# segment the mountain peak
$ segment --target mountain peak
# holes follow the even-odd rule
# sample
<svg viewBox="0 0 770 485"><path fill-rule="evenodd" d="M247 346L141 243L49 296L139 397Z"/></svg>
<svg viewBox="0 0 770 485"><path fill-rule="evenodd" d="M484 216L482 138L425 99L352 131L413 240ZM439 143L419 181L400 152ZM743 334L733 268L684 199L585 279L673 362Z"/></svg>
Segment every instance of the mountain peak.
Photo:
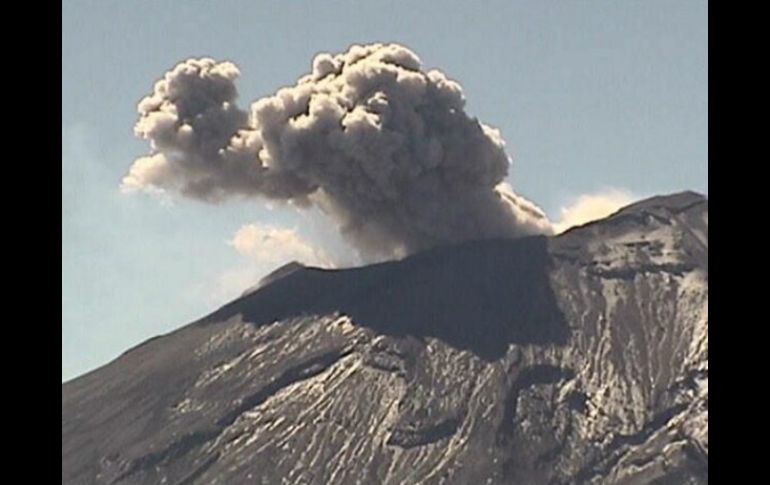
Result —
<svg viewBox="0 0 770 485"><path fill-rule="evenodd" d="M699 204L707 204L708 200L705 195L692 191L684 191L667 195L650 197L624 207L620 212L635 212L647 210L663 209L673 212L678 212Z"/></svg>
<svg viewBox="0 0 770 485"><path fill-rule="evenodd" d="M278 269L255 289L201 320L135 348L104 367L62 385L62 475L65 483L130 484L210 482L215 479L228 483L398 483L701 483L708 482L708 199L688 191L637 202L602 220L572 229L559 236L477 241L426 251L401 260L345 270L325 270L293 264Z"/></svg>

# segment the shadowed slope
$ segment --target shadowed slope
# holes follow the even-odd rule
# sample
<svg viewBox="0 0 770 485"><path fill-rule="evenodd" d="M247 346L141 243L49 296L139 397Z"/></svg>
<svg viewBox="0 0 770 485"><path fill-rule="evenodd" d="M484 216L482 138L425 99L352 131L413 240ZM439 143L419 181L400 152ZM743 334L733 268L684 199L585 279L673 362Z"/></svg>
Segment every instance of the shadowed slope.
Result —
<svg viewBox="0 0 770 485"><path fill-rule="evenodd" d="M300 316L339 313L350 316L355 323L383 334L399 336L435 337L456 348L469 350L486 359L500 358L510 343L564 344L567 339L567 327L558 310L548 279L550 267L546 237L532 237L518 240L487 240L440 248L399 261L346 270L298 269L268 286L231 303L204 319L200 324L210 324L240 314L244 320L258 325Z"/></svg>

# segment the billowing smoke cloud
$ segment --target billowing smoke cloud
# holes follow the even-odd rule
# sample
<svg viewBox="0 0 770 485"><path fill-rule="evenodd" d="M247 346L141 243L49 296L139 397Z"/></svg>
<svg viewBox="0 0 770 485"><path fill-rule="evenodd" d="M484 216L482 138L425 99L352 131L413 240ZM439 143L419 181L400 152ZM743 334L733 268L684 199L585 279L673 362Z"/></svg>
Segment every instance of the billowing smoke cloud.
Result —
<svg viewBox="0 0 770 485"><path fill-rule="evenodd" d="M465 113L461 87L438 70L424 71L416 54L397 44L376 44L351 47L346 53L317 55L311 71L296 83L254 103L249 114L237 107L235 81L239 73L233 63L193 58L178 65L156 84L153 94L140 101L136 134L151 141L151 155L137 159L123 182L123 189L168 190L211 203L230 198L255 196L288 202L301 207L314 203L334 219L342 232L368 260L398 256L441 244L490 237L511 237L551 231L545 215L533 204L514 194L504 181L511 163L499 132Z"/></svg>

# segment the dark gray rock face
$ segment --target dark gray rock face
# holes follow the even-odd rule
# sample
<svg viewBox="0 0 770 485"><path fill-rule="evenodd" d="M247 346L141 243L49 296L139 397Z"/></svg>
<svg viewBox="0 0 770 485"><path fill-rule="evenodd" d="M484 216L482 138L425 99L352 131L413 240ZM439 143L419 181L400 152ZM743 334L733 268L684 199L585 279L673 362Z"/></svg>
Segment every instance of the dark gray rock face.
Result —
<svg viewBox="0 0 770 485"><path fill-rule="evenodd" d="M334 271L295 267L201 320L136 347L106 366L62 385L62 482L72 484L441 484L647 484L708 483L708 200L694 193L684 193L636 203L601 221L573 229L557 237L482 241L428 251L398 262Z"/></svg>

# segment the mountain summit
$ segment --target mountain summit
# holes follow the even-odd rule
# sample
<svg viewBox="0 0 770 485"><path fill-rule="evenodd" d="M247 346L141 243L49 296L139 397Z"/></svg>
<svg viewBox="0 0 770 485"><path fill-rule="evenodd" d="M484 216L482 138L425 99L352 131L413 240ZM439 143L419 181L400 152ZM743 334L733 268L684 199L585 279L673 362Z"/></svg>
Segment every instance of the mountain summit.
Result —
<svg viewBox="0 0 770 485"><path fill-rule="evenodd" d="M423 252L399 261L343 270L327 270L291 265L207 317L130 350L111 363L62 385L62 482L70 484L280 484L439 484L708 483L708 200L701 195L686 192L637 202L602 220L574 228L558 236L477 241Z"/></svg>

